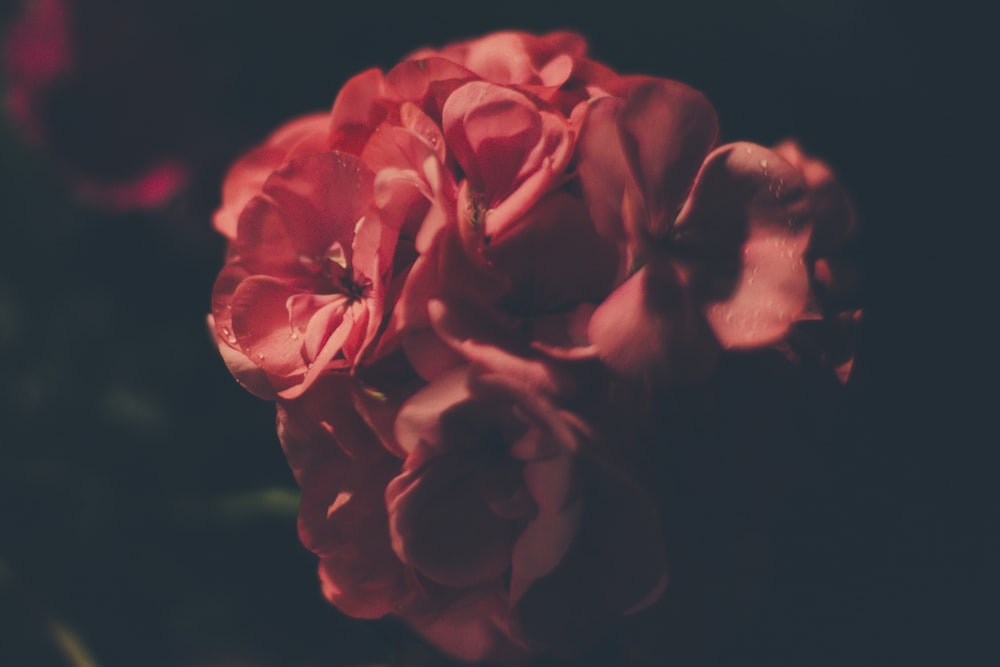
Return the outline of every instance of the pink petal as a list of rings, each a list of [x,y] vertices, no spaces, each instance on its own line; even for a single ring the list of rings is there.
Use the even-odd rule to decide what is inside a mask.
[[[281,398],[292,399],[300,397],[324,371],[328,370],[327,366],[337,355],[341,353],[345,345],[359,330],[363,332],[367,321],[367,313],[363,303],[356,302],[347,309],[341,322],[331,334],[313,360],[306,367],[305,373],[298,384],[289,387],[279,392]]]
[[[596,347],[591,344],[587,331],[590,321],[596,308],[594,304],[585,303],[578,306],[568,313],[532,318],[532,348],[539,351],[552,358],[570,361],[596,358],[598,354]]]
[[[841,247],[856,231],[856,221],[853,209],[847,194],[828,165],[805,154],[795,141],[787,140],[773,147],[774,152],[786,160],[801,173],[810,201],[810,215],[812,219],[812,237],[810,243],[810,253],[814,256],[824,256]]]
[[[432,381],[441,375],[453,369],[466,364],[467,360],[446,343],[431,329],[404,332],[401,338],[401,345],[405,352],[408,360],[420,376],[427,381]]]
[[[398,561],[374,561],[364,555],[353,555],[345,558],[326,558],[320,560],[319,575],[323,596],[345,615],[362,619],[377,619],[398,612],[399,602],[407,593],[403,567]]]
[[[225,340],[216,339],[218,349],[226,366],[237,382],[251,393],[260,398],[267,400],[272,400],[276,397],[276,393],[263,369],[256,365],[242,352],[233,348]],[[214,332],[216,327],[213,315],[208,315],[208,327]]]
[[[455,453],[436,458],[418,470],[396,478],[386,489],[386,501],[390,516],[390,528],[393,546],[400,558],[431,580],[447,586],[462,587],[488,583],[503,574],[510,566],[511,551],[520,524],[496,516],[484,501],[479,486],[478,469],[489,463],[475,453],[461,454]]]
[[[213,220],[214,227],[228,239],[235,239],[238,218],[243,208],[252,198],[260,193],[263,185],[269,175],[289,158],[293,151],[305,154],[318,151],[327,138],[328,114],[312,114],[288,122],[272,134],[263,145],[248,151],[235,162],[225,177],[222,188],[222,204],[215,214]]]
[[[396,439],[406,455],[413,454],[419,446],[431,447],[442,440],[441,434],[440,415],[453,406],[471,399],[472,391],[470,384],[471,367],[465,366],[443,375],[422,389],[407,401],[400,411],[395,424]]]
[[[663,380],[684,380],[701,377],[706,374],[714,362],[716,351],[712,338],[691,296],[669,266],[660,268],[648,266],[641,269],[615,290],[594,312],[588,328],[588,334],[602,361],[614,371],[633,377],[657,378]]]
[[[286,301],[298,292],[283,281],[266,276],[253,276],[243,281],[235,291],[232,298],[232,328],[239,347],[251,361],[285,384],[292,382],[305,371],[298,334],[290,325]]]
[[[781,339],[805,307],[809,293],[808,274],[801,258],[808,244],[809,232],[807,228],[794,236],[780,235],[769,237],[762,234],[753,236],[744,246],[743,269],[736,290],[728,299],[715,303],[707,308],[706,315],[720,343],[726,348],[745,348],[766,345]]]
[[[584,301],[598,302],[611,291],[619,274],[621,258],[618,248],[600,235],[588,219],[587,212],[581,200],[558,190],[536,204],[509,233],[495,241],[484,251],[494,270],[511,278],[512,286],[503,299],[505,309],[523,315],[538,315],[564,311]]]
[[[706,315],[720,343],[727,348],[743,348],[769,344],[781,338],[805,307],[809,292],[808,272],[802,258],[810,239],[805,191],[798,171],[770,150],[753,144],[739,143],[720,147],[706,159],[690,197],[675,226],[671,246],[689,272],[692,287],[702,301],[711,302]]]
[[[622,210],[626,180],[630,177],[618,130],[618,116],[625,102],[618,98],[606,97],[592,101],[589,105],[577,143],[578,166],[577,171],[590,215],[601,235],[618,242],[625,242],[625,231],[622,221]]]
[[[387,112],[386,105],[382,102],[385,92],[383,76],[380,70],[373,68],[356,75],[346,82],[336,98],[330,116],[330,144],[335,148],[355,155],[359,154],[371,133],[385,119]]]
[[[644,204],[649,230],[655,238],[669,230],[707,153],[715,144],[718,134],[718,122],[716,112],[708,100],[699,92],[679,82],[657,79],[635,86],[620,113],[620,129],[623,152]]]
[[[503,665],[521,665],[528,659],[528,650],[510,638],[506,620],[507,608],[507,598],[499,591],[488,588],[481,591],[475,591],[436,614],[408,619],[416,631],[438,648],[457,659],[472,662],[491,660]]]
[[[290,322],[301,338],[302,351],[305,359],[315,359],[333,331],[339,327],[350,304],[348,298],[340,294],[321,295],[305,293],[291,296],[286,303]]]
[[[275,202],[286,234],[299,254],[312,258],[322,257],[336,240],[346,249],[351,247],[356,224],[364,216],[372,198],[373,175],[358,158],[344,153],[331,152],[301,157],[291,161],[275,172],[264,185],[264,193]]]
[[[433,329],[440,339],[468,361],[486,370],[502,372],[509,377],[536,389],[554,392],[566,387],[570,382],[563,372],[548,360],[535,357],[531,349],[512,327],[496,320],[497,313],[465,303],[454,301],[448,303],[435,299],[428,302],[428,311]]]
[[[510,191],[522,167],[526,156],[541,138],[541,121],[538,109],[523,95],[513,90],[484,82],[469,82],[450,95],[443,108],[442,125],[449,144],[475,191],[491,194],[497,190]]]
[[[466,68],[448,59],[431,55],[405,60],[394,67],[386,74],[386,85],[402,99],[413,102],[424,109],[428,102],[439,111],[444,98],[455,88],[467,81],[479,78]],[[441,94],[440,101],[427,99]],[[432,112],[431,117],[436,117]]]
[[[577,535],[583,510],[583,501],[579,498],[576,502],[554,513],[542,513],[525,527],[514,546],[510,589],[511,604],[516,605],[535,581],[553,572],[564,559]]]
[[[524,95],[516,91],[484,82],[470,82],[455,90],[448,98],[442,111],[442,124],[448,143],[468,180],[467,201],[459,201],[460,216],[464,223],[477,227],[484,226],[487,237],[498,234],[511,224],[548,190],[557,175],[561,175],[570,156],[572,139],[567,122],[556,114],[541,109]]]
[[[278,422],[279,432],[288,463],[301,486],[309,486],[308,474],[318,466],[317,459],[331,458],[341,461],[344,453],[354,461],[372,461],[386,457],[386,451],[373,431],[357,412],[353,400],[356,384],[354,378],[345,374],[327,374],[319,379],[310,390],[296,400],[278,400]]]
[[[249,273],[277,275],[292,279],[303,274],[298,245],[286,229],[284,218],[286,213],[280,209],[272,199],[261,195],[249,201],[240,214],[236,240],[232,247],[242,268]]]

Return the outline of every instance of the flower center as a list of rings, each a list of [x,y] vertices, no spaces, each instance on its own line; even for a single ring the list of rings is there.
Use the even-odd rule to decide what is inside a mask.
[[[343,294],[351,303],[365,298],[370,294],[371,280],[367,279],[359,280],[355,278],[351,270],[347,256],[342,245],[338,242],[334,242],[327,251],[325,255],[314,258],[310,257],[300,256],[300,262],[312,273],[323,277],[330,286],[328,293]]]

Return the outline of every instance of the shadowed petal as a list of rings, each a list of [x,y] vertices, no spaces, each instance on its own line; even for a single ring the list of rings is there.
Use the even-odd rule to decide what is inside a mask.
[[[670,248],[689,273],[692,288],[700,300],[712,303],[705,312],[719,341],[726,348],[754,347],[771,343],[781,338],[805,307],[809,292],[808,272],[803,259],[810,237],[805,191],[798,170],[769,149],[751,143],[736,143],[720,147],[706,159],[689,200],[675,226]]]
[[[700,377],[709,371],[717,352],[706,326],[689,293],[669,266],[656,269],[648,266],[641,269],[615,290],[594,312],[588,328],[588,334],[602,361],[613,370],[630,376],[680,380]]]
[[[650,232],[655,239],[668,231],[685,199],[702,162],[717,140],[718,124],[716,112],[710,103],[701,93],[679,82],[655,79],[637,86],[633,89],[620,113],[620,129],[623,151],[633,178],[643,199]]]

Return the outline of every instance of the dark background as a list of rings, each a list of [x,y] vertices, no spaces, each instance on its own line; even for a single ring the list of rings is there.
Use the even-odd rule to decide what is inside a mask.
[[[945,416],[947,406],[927,386],[955,376],[936,336],[957,306],[946,280],[938,280],[962,223],[949,177],[963,166],[944,158],[950,144],[972,140],[979,130],[963,110],[972,75],[961,50],[975,41],[971,31],[952,32],[940,12],[847,0],[673,3],[652,9],[639,2],[464,2],[360,3],[118,2],[94,0],[74,22],[93,62],[51,94],[43,119],[52,134],[43,150],[31,145],[8,123],[0,130],[0,666],[70,665],[56,626],[70,629],[100,666],[344,666],[385,660],[404,640],[395,623],[346,620],[320,598],[312,556],[299,545],[295,531],[296,492],[273,431],[273,406],[253,398],[231,380],[208,337],[204,319],[223,248],[209,226],[225,164],[284,120],[307,111],[327,109],[346,78],[369,66],[389,67],[418,46],[437,45],[499,29],[576,29],[588,38],[593,56],[618,70],[677,78],[705,92],[718,109],[724,139],[770,144],[791,136],[831,165],[851,193],[862,225],[865,313],[854,376],[836,416],[835,440],[806,455],[816,475],[793,484],[772,524],[776,573],[761,610],[745,626],[722,635],[720,664],[766,666],[988,664],[976,640],[988,626],[975,590],[987,568],[982,548],[997,530],[982,518],[982,486],[953,482],[947,470],[966,434]],[[189,161],[192,185],[161,209],[110,213],[74,197],[73,181],[81,172],[112,179],[165,156]],[[6,30],[20,6],[1,4],[0,28]]]

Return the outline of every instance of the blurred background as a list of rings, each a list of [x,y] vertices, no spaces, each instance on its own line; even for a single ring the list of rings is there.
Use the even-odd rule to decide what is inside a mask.
[[[793,483],[770,526],[776,570],[759,611],[719,637],[719,665],[881,665],[952,664],[962,646],[942,639],[959,621],[927,611],[945,605],[937,565],[951,553],[976,548],[979,528],[931,507],[925,489],[936,484],[933,450],[912,436],[933,437],[934,421],[913,384],[915,343],[901,332],[920,325],[927,293],[914,297],[912,275],[926,269],[912,254],[914,240],[935,233],[937,193],[926,185],[926,169],[950,135],[930,129],[952,102],[939,91],[950,74],[943,28],[932,15],[859,0],[673,2],[651,9],[635,0],[369,3],[77,0],[4,0],[0,7],[5,66],[0,92],[6,104],[0,130],[0,665],[14,667],[337,667],[385,663],[408,654],[408,664],[440,664],[393,622],[359,622],[342,616],[320,596],[314,560],[296,537],[297,493],[274,433],[274,408],[243,391],[230,377],[209,338],[204,320],[224,247],[210,225],[225,167],[291,116],[328,108],[346,78],[372,65],[387,69],[410,51],[502,29],[576,29],[589,39],[592,56],[621,71],[677,78],[703,91],[718,109],[724,139],[772,144],[791,136],[831,165],[853,197],[862,227],[865,311],[855,375],[837,412],[834,438],[804,455],[812,475]],[[939,547],[941,531],[957,538]]]

